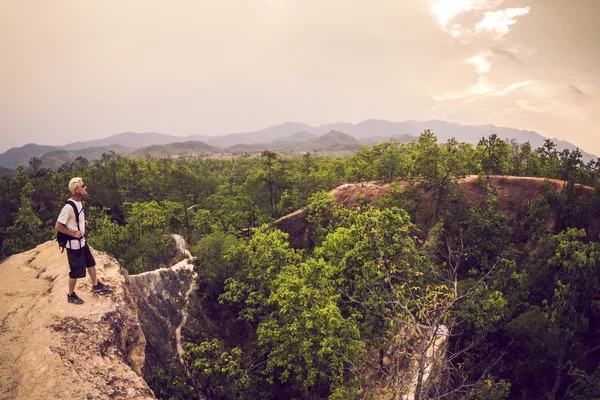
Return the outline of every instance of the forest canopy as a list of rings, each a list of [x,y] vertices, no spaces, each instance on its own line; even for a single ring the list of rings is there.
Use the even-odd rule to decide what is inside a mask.
[[[368,398],[378,390],[399,391],[395,378],[404,370],[415,370],[414,399],[595,399],[600,397],[600,284],[598,232],[589,221],[600,221],[600,160],[584,163],[578,149],[559,152],[549,139],[542,148],[532,149],[529,143],[506,142],[494,135],[482,138],[477,146],[451,140],[440,144],[433,133],[425,130],[417,141],[406,144],[391,141],[358,150],[354,155],[339,158],[310,154],[286,158],[266,149],[255,158],[214,159],[126,158],[107,152],[98,160],[77,159],[54,170],[41,168],[38,158],[17,169],[17,175],[1,174],[0,256],[20,253],[53,238],[55,219],[68,197],[67,183],[71,177],[82,176],[89,190],[85,205],[90,245],[115,257],[131,275],[168,266],[174,254],[170,234],[182,234],[193,252],[202,301],[218,310],[230,326],[243,327],[238,335],[200,338],[187,344],[183,366],[175,359],[170,367],[157,366],[147,379],[158,398],[265,399],[339,399]],[[529,201],[499,208],[498,189],[487,177],[495,175],[538,177],[565,181],[558,189],[548,181],[539,184],[539,194]],[[384,197],[350,210],[340,206],[328,191],[343,183],[375,181],[392,184]],[[311,244],[300,249],[290,246],[288,234],[277,228],[276,219],[302,208],[311,227]],[[428,380],[424,360],[430,344],[441,334],[447,337],[446,352]],[[458,180],[469,175],[478,175],[477,184],[486,199],[480,206],[466,200]]]

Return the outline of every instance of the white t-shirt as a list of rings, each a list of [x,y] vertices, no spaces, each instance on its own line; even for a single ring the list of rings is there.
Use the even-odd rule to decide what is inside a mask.
[[[66,203],[62,209],[57,220],[60,223],[66,225],[67,228],[74,231],[80,231],[85,234],[85,219],[83,207],[82,203],[71,198],[69,200],[76,204],[79,214],[79,227],[77,227],[76,217],[73,208],[70,204]],[[75,250],[79,249],[84,246],[86,242],[84,237],[82,237],[81,240],[71,240],[67,241],[67,248]]]

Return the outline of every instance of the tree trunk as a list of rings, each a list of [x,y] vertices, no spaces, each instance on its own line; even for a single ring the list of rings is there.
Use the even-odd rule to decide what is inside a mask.
[[[554,384],[552,390],[548,396],[548,400],[554,400],[556,399],[556,395],[560,387],[561,382],[562,378],[562,363],[564,359],[566,349],[567,348],[563,347],[560,354],[557,367],[557,371]]]
[[[421,353],[421,357],[418,364],[419,365],[417,373],[417,384],[415,388],[414,396],[414,400],[420,400],[421,398],[421,392],[423,388],[423,382],[424,372],[426,360],[426,351]]]

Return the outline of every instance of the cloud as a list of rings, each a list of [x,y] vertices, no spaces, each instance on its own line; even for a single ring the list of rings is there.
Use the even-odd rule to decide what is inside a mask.
[[[465,38],[483,32],[489,32],[493,33],[496,39],[501,39],[510,31],[509,26],[513,25],[517,22],[516,17],[527,15],[530,11],[530,7],[525,7],[509,8],[502,10],[492,10],[501,4],[506,0],[435,0],[430,3],[430,11],[435,17],[440,28],[449,33],[455,38]],[[473,29],[467,28],[462,24],[455,21],[460,15],[475,11],[483,12],[483,19],[475,24]]]
[[[470,30],[463,27],[462,25],[458,24],[453,24],[449,31],[453,38],[467,37],[474,33]]]
[[[475,10],[485,10],[499,5],[505,0],[436,0],[431,3],[430,11],[436,16],[438,23],[443,30],[448,31],[450,22],[451,22],[458,16],[463,13]],[[458,24],[454,24],[450,27],[458,32],[460,25]]]
[[[497,114],[517,114],[523,111],[519,108],[511,107],[500,107],[498,110],[492,111],[492,113]]]
[[[529,86],[538,82],[534,80],[530,80],[514,83],[507,86],[501,87],[497,85],[489,83],[486,77],[480,76],[477,83],[464,91],[453,92],[440,96],[433,96],[433,99],[439,101],[448,100],[465,99],[479,96],[494,97],[499,97],[507,95],[517,89]]]
[[[478,80],[476,84],[462,91],[452,92],[442,96],[434,96],[434,100],[445,100],[466,98],[493,92],[499,89],[494,85],[490,85],[485,75],[488,73],[491,67],[491,63],[487,59],[490,54],[491,53],[483,52],[465,60],[466,62],[471,64],[475,67],[475,71],[479,76]]]
[[[433,112],[443,107],[443,104],[437,104],[435,105],[424,113],[424,115],[432,115]]]
[[[493,54],[497,55],[502,56],[522,66],[525,66],[524,62],[515,55],[514,52],[495,46],[491,46],[490,50],[491,50]]]
[[[509,32],[509,26],[513,25],[517,22],[515,18],[519,16],[523,16],[528,14],[530,9],[529,7],[522,8],[510,8],[503,10],[484,12],[484,19],[475,25],[475,31],[487,31],[494,32],[497,39],[500,39]]]
[[[498,97],[503,96],[517,89],[536,83],[534,80],[527,80],[514,83],[507,86],[501,86],[489,83],[487,76],[491,68],[491,62],[487,59],[493,54],[488,52],[482,52],[465,60],[466,62],[471,64],[475,67],[475,71],[479,76],[476,84],[464,90],[453,92],[439,96],[433,96],[434,100],[441,100],[464,99],[479,96],[491,96]]]
[[[569,88],[571,93],[575,94],[579,96],[584,96],[585,94],[586,93],[574,85],[572,84],[568,85]]]
[[[545,118],[549,118],[560,119],[568,124],[569,122],[580,121],[588,122],[592,127],[596,124],[591,121],[598,120],[596,111],[600,105],[600,99],[596,98],[592,93],[584,91],[592,86],[585,84],[581,85],[581,89],[577,86],[570,84],[566,86],[569,93],[573,93],[576,96],[571,96],[565,95],[565,83],[557,81],[539,81],[539,83],[528,88],[526,96],[523,96],[515,101],[516,105],[525,111],[545,116]]]
[[[503,96],[517,89],[528,86],[532,85],[538,82],[539,81],[533,80],[525,80],[527,81],[518,82],[507,86],[503,88],[486,94],[486,96]]]
[[[455,3],[444,1],[438,1],[431,11],[438,16],[438,23],[455,37],[480,32],[493,32],[497,41],[509,32],[509,27],[517,22],[515,18],[529,13],[529,7],[521,8],[509,8],[502,10],[484,12],[484,18],[475,25],[475,32],[464,28],[459,24],[453,24],[448,29],[448,24],[461,13],[477,9],[482,9],[498,5],[500,2],[463,0]],[[488,96],[501,97],[517,89],[530,85],[536,81],[529,80],[519,81],[506,86],[492,83],[487,78],[492,66],[490,56],[497,55],[507,58],[516,63],[524,65],[522,61],[512,52],[495,46],[491,46],[491,51],[483,51],[465,60],[468,63],[473,65],[478,76],[477,83],[463,90],[452,92],[439,96],[433,96],[434,100],[468,99],[480,96]]]
[[[439,96],[434,96],[435,106],[428,111],[429,117],[434,116],[438,119],[452,120],[460,123],[477,124],[493,123],[500,126],[509,126],[532,130],[548,137],[559,137],[577,145],[589,152],[599,154],[596,131],[600,123],[600,116],[597,112],[600,107],[600,81],[596,76],[583,74],[569,73],[566,69],[550,75],[544,70],[537,70],[534,79],[528,79],[530,74],[522,74],[521,79],[513,76],[510,84],[510,76],[503,76],[504,85],[490,78],[497,70],[493,69],[480,75],[476,84],[468,88]],[[487,58],[493,63],[496,59],[494,54]]]
[[[491,93],[499,89],[496,85],[490,85],[486,77],[480,76],[476,84],[466,89],[461,91],[453,92],[440,96],[433,96],[433,100],[449,100],[462,99],[486,94]]]
[[[542,103],[536,99],[520,99],[515,101],[516,105],[524,111],[530,112],[538,114],[547,114],[556,112],[559,108],[555,102],[546,102]]]
[[[481,53],[468,59],[466,61],[474,65],[477,73],[481,74],[489,72],[491,65],[491,63],[486,59],[489,55],[489,53]]]

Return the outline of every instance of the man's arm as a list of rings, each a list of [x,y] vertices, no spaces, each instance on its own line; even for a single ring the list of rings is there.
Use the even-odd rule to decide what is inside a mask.
[[[80,238],[84,235],[83,234],[82,232],[68,229],[65,225],[57,221],[55,225],[55,229],[58,231],[76,238]]]

